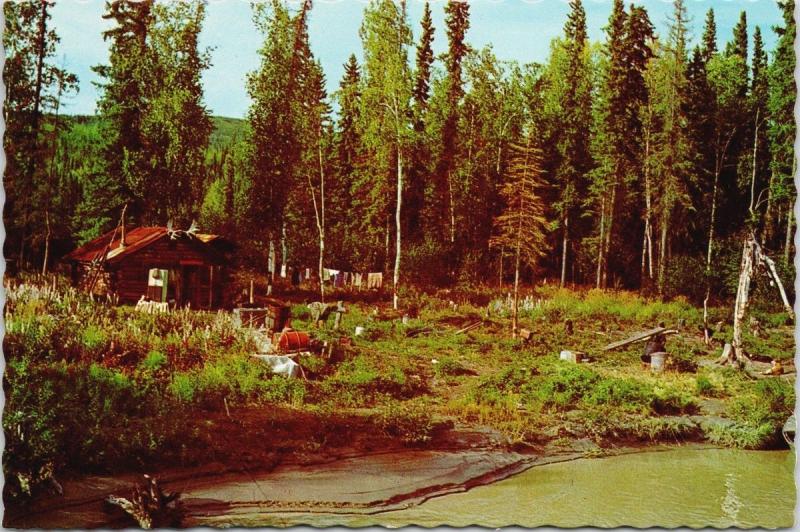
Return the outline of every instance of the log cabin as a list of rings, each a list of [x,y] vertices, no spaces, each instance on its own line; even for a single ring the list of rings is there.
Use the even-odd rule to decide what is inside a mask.
[[[142,296],[151,301],[168,302],[176,306],[188,306],[195,309],[215,309],[229,306],[229,273],[226,268],[234,247],[231,242],[217,235],[192,233],[184,231],[173,231],[164,226],[115,229],[81,246],[65,256],[62,261],[69,265],[72,282],[98,296],[106,296],[121,303],[137,303]]]

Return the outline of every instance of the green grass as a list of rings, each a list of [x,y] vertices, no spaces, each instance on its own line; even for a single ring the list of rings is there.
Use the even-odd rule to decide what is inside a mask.
[[[292,326],[326,342],[350,336],[352,345],[339,347],[332,361],[315,355],[298,358],[309,380],[280,378],[249,355],[256,350],[252,332],[237,327],[229,314],[181,310],[157,316],[92,302],[61,280],[55,290],[28,282],[7,287],[5,350],[8,367],[4,382],[7,401],[4,422],[8,452],[4,455],[4,469],[11,480],[45,467],[112,469],[176,454],[199,437],[187,427],[199,411],[222,412],[228,406],[267,408],[273,404],[309,412],[367,416],[377,431],[411,445],[422,445],[430,438],[439,417],[495,427],[514,444],[539,444],[586,437],[605,447],[629,440],[644,442],[701,439],[736,447],[759,448],[774,446],[776,431],[792,410],[795,398],[791,383],[775,379],[754,382],[733,368],[700,367],[699,361],[715,359],[719,352],[705,348],[696,332],[702,313],[684,301],[655,302],[627,292],[574,291],[540,287],[532,296],[541,299],[521,315],[521,323],[535,333],[526,345],[509,334],[510,322],[503,312],[495,312],[477,329],[458,335],[456,331],[484,316],[488,294],[448,293],[445,299],[419,293],[411,296],[420,316],[403,325],[399,320],[379,320],[371,305],[348,304],[339,330],[315,328],[306,305],[292,306]],[[600,347],[661,322],[681,328],[681,335],[667,340],[672,362],[669,371],[655,375],[640,366],[642,343],[603,353]],[[759,337],[746,336],[748,350],[776,355],[793,351],[793,336],[784,316],[765,314],[759,316],[762,327]],[[708,401],[721,404],[731,423],[698,428],[687,416],[698,413]],[[561,349],[579,350],[595,355],[594,363],[577,365],[557,360]],[[568,335],[562,323],[573,319],[574,332]],[[353,337],[355,326],[365,327],[365,335]],[[411,338],[407,333],[422,329],[426,332]],[[724,315],[724,309],[712,309],[715,315]]]

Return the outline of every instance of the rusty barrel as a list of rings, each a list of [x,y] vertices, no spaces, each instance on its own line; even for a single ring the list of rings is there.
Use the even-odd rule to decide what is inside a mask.
[[[279,350],[286,352],[287,351],[293,351],[307,349],[310,343],[310,337],[308,333],[289,329],[285,329],[280,335],[277,343]]]

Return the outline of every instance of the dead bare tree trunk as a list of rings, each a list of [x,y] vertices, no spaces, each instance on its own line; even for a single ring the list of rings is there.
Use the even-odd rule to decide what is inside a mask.
[[[711,339],[709,332],[709,325],[708,304],[710,299],[711,287],[710,277],[711,271],[711,263],[713,251],[714,235],[718,189],[719,171],[720,165],[717,163],[714,177],[710,220],[705,273],[706,291],[703,303],[703,314],[704,342],[709,346]]]
[[[793,232],[792,233],[793,217],[793,210],[794,206],[790,204],[788,209],[787,220],[787,228],[785,240],[784,253],[783,258],[784,266],[788,267],[790,263],[790,254]]]
[[[600,233],[598,243],[598,254],[596,276],[596,288],[601,289],[601,282],[603,266],[603,259],[605,243],[605,196],[603,196],[601,200]]]
[[[44,257],[42,267],[42,275],[45,275],[47,272],[47,267],[49,259],[49,254],[51,235],[51,227],[50,222],[49,209],[46,209],[45,214],[45,221],[46,229],[45,238]]]
[[[648,101],[647,112],[647,119],[645,120],[644,135],[645,144],[644,151],[643,169],[645,190],[645,225],[644,229],[641,271],[641,278],[644,282],[646,265],[649,280],[652,281],[654,273],[653,268],[652,227],[652,195],[650,179],[650,154],[651,150],[652,106]]]
[[[665,292],[666,271],[666,254],[668,239],[669,213],[667,212],[662,215],[661,232],[661,243],[659,253],[658,278],[658,292],[659,296],[663,297]]]
[[[758,144],[759,118],[760,109],[757,109],[755,120],[755,125],[753,149],[752,169],[750,189],[750,196],[749,211],[751,219],[754,219],[755,195],[755,186],[757,170],[757,154]]]
[[[318,144],[318,154],[320,181],[320,202],[318,204],[314,187],[311,180],[311,176],[308,174],[308,183],[315,215],[315,220],[318,232],[319,244],[319,250],[318,269],[320,293],[320,301],[324,303],[325,295],[323,278],[324,270],[325,228],[324,184],[325,180],[324,167],[321,144]]]
[[[755,241],[753,234],[749,233],[746,237],[744,242],[740,267],[740,272],[734,311],[733,338],[732,349],[729,355],[729,362],[733,363],[737,361],[747,362],[742,343],[742,325],[745,313],[748,305],[750,285],[754,267]]]
[[[776,285],[778,289],[785,309],[793,319],[794,317],[794,311],[789,301],[783,284],[778,274],[775,262],[763,252],[758,244],[756,244],[759,256],[762,262],[766,264],[770,276]]]
[[[455,242],[455,214],[454,195],[451,176],[448,169],[448,180],[449,199],[450,221],[450,242],[451,244]]]
[[[520,238],[521,228],[518,234],[518,240],[515,255],[515,272],[514,289],[512,315],[512,333],[516,335],[518,328],[518,304],[519,298],[518,294],[519,290],[520,256],[521,255],[519,239]]]
[[[612,185],[610,201],[608,212],[608,223],[605,232],[605,237],[603,259],[603,263],[601,283],[601,288],[607,288],[608,284],[608,259],[610,252],[611,239],[612,235],[614,219],[614,214],[616,199],[616,193],[617,185],[615,181]]]
[[[400,277],[401,253],[401,212],[402,200],[403,178],[403,164],[399,138],[398,137],[397,158],[397,193],[395,219],[396,227],[396,242],[395,257],[393,277],[393,309],[397,311],[399,304],[399,297],[398,292]]]
[[[281,233],[281,239],[280,243],[281,247],[281,251],[282,271],[286,272],[288,268],[288,250],[286,229],[286,225],[285,220],[282,224]]]
[[[563,289],[566,283],[567,259],[567,251],[569,240],[568,232],[569,224],[569,217],[566,213],[563,218],[562,258],[561,271],[560,285]]]
[[[503,285],[503,281],[504,267],[503,261],[505,250],[505,246],[502,246],[501,249],[499,260],[499,283],[498,287],[502,289]]]

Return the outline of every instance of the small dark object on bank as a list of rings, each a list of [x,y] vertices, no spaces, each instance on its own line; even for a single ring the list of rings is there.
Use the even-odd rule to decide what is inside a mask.
[[[645,346],[643,355],[640,357],[643,364],[650,365],[653,353],[666,353],[666,336],[663,334],[657,334],[649,338]]]
[[[572,335],[573,333],[573,321],[570,319],[566,319],[564,323],[564,329],[566,334],[568,335]]]
[[[180,523],[181,512],[178,493],[165,493],[158,484],[157,480],[149,475],[144,474],[144,484],[135,484],[130,499],[113,495],[106,498],[104,502],[104,510],[109,513],[121,510],[141,528],[145,529],[169,527],[178,527]]]

